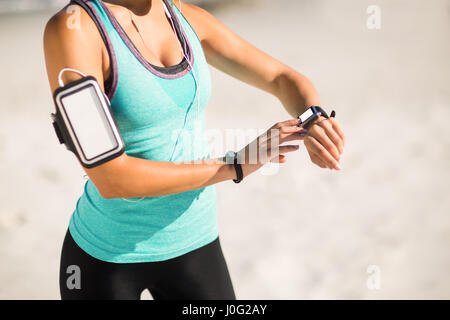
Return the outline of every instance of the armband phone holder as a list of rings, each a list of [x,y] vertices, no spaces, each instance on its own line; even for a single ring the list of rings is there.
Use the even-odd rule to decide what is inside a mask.
[[[55,90],[53,97],[56,108],[56,112],[51,114],[55,131],[60,143],[65,145],[68,150],[74,153],[82,165],[87,168],[91,168],[97,166],[115,158],[124,153],[125,147],[116,122],[114,118],[109,100],[100,87],[96,79],[91,76],[86,76],[76,70],[67,68],[62,70],[59,77],[59,82],[61,87]],[[64,71],[74,71],[84,76],[82,78],[66,85],[61,82],[61,76]]]

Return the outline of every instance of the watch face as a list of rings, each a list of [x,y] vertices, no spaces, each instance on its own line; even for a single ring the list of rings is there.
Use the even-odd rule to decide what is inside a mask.
[[[300,114],[300,119],[303,124],[306,120],[308,120],[312,115],[313,117],[313,112],[311,108],[308,108],[301,116]]]

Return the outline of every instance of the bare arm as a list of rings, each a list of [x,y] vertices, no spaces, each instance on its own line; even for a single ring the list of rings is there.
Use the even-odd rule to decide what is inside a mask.
[[[196,163],[180,163],[153,161],[129,156],[124,153],[120,156],[97,167],[89,169],[83,168],[102,196],[106,198],[119,198],[160,196],[188,191],[201,188],[227,180],[236,179],[236,173],[234,167],[216,159],[212,159],[208,162]],[[52,92],[58,87],[57,78],[59,71],[66,67],[74,68],[84,73],[95,77],[103,90],[104,75],[107,69],[104,62],[105,52],[102,40],[94,23],[82,9],[81,14],[80,29],[68,29],[66,22],[69,16],[66,12],[62,11],[51,19],[47,24],[44,34],[44,50],[49,81]],[[276,152],[272,153],[269,160],[276,159],[284,162],[284,156],[280,154],[297,150],[294,146],[283,146]],[[244,176],[248,175],[261,167],[263,163],[247,164],[242,164]],[[302,138],[290,132],[284,133],[283,130],[279,143]],[[66,84],[79,78],[78,74],[66,73],[63,78]],[[292,127],[293,124],[284,123],[278,127]]]
[[[208,63],[225,73],[250,85],[265,91],[277,97],[291,116],[296,117],[311,105],[320,105],[318,94],[311,82],[304,76],[290,67],[277,60],[248,42],[235,33],[228,27],[206,11],[194,5],[182,3],[183,12],[189,19],[201,41]],[[173,2],[177,4],[178,0]]]
[[[200,188],[223,181],[236,178],[236,173],[232,166],[214,161],[208,164],[180,164],[147,160],[131,157],[124,153],[119,157],[95,168],[85,170],[89,177],[96,186],[103,197],[107,198],[126,197],[155,196],[176,193]],[[66,24],[69,14],[62,11],[49,21],[44,32],[44,47],[47,71],[50,85],[52,92],[58,87],[57,76],[60,70],[65,67],[74,68],[95,77],[103,90],[102,49],[103,43],[94,23],[82,9],[80,29],[69,29]],[[66,84],[79,78],[77,74],[67,73],[63,76]],[[243,171],[248,174],[252,171],[247,168]]]
[[[267,92],[277,97],[290,115],[296,117],[302,113],[309,107],[313,105],[320,105],[319,96],[314,86],[305,76],[279,61],[247,42],[206,11],[196,6],[188,4],[183,4],[183,13],[191,23],[202,43],[208,63],[233,77]],[[323,168],[339,168],[338,164],[345,140],[344,134],[335,118],[324,121],[320,121],[325,118],[321,117],[315,122],[319,123],[313,126],[305,139],[305,145],[313,162]],[[177,4],[178,0],[173,2]]]

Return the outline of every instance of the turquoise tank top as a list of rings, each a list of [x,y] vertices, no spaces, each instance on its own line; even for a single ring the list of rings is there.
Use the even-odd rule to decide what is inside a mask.
[[[83,1],[91,8],[106,36],[111,59],[112,80],[109,84],[107,92],[116,121],[125,144],[125,152],[129,156],[159,161],[180,161],[210,158],[205,129],[205,108],[209,101],[211,88],[210,71],[197,35],[184,17],[170,1],[164,0],[173,17],[177,35],[193,68],[199,87],[200,106],[197,120],[196,84],[186,58],[178,65],[165,68],[152,65],[145,60],[135,47],[102,0]],[[100,260],[117,263],[127,263],[161,261],[176,257],[208,244],[218,237],[216,191],[214,186],[171,195],[136,199],[104,199],[89,179],[84,186],[84,191],[78,200],[69,224],[69,230],[76,243],[87,253]]]

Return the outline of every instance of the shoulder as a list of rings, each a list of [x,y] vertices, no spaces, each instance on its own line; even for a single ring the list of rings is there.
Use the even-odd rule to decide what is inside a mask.
[[[61,45],[66,44],[89,44],[89,46],[100,45],[99,41],[100,35],[96,32],[97,28],[94,22],[84,9],[79,6],[74,4],[67,5],[51,17],[47,22],[44,31],[44,49],[46,45],[59,44]]]
[[[57,80],[58,73],[62,68],[69,67],[82,71],[83,73],[92,75],[100,80],[103,79],[103,65],[102,63],[105,49],[103,41],[95,23],[86,11],[77,5],[67,5],[48,20],[46,24],[43,36],[43,47],[48,77],[53,91],[58,85]],[[73,74],[68,74],[67,80],[76,80],[71,78]]]

